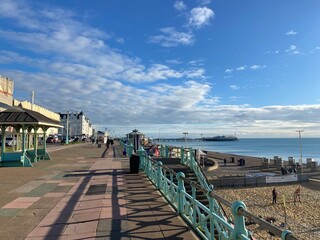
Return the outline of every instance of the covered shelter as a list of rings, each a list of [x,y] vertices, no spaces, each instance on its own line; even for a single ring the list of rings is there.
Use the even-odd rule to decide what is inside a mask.
[[[0,113],[1,139],[2,139],[1,150],[1,155],[0,166],[20,166],[29,167],[34,166],[31,164],[41,160],[50,160],[51,158],[46,149],[46,133],[49,128],[54,127],[58,128],[61,127],[60,122],[53,120],[45,116],[38,112],[23,108],[14,106]],[[6,136],[8,136],[11,135],[13,142],[11,149],[6,147]],[[38,135],[43,133],[43,144],[40,149]],[[11,128],[12,131],[6,131]]]

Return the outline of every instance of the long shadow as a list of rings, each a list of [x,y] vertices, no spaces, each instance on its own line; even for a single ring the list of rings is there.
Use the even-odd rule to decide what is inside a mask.
[[[72,196],[58,218],[52,226],[44,239],[49,240],[53,238],[53,236],[61,236],[64,230],[67,225],[68,220],[72,214],[76,204],[80,198],[90,180],[93,175],[94,171],[91,170],[92,174],[89,174],[85,176],[85,177],[76,191]]]
[[[183,235],[190,231],[188,227],[180,225],[176,220],[176,215],[168,206],[169,204],[163,200],[159,200],[160,196],[155,188],[151,185],[146,185],[145,182],[150,180],[140,175],[129,175],[125,175],[127,199],[127,209],[131,211],[127,213],[127,221],[131,223],[132,228],[128,230],[125,236],[132,238],[145,239],[184,239]],[[152,233],[152,226],[159,226],[163,238],[151,237]],[[148,235],[143,236],[143,232]]]
[[[106,148],[102,154],[101,158],[105,158],[109,148]]]
[[[112,203],[112,206],[114,206],[112,209],[112,215],[115,216],[120,216],[120,208],[115,206],[119,206],[118,201],[119,197],[118,196],[119,190],[116,188],[115,188],[117,185],[117,179],[118,173],[117,175],[117,170],[113,170],[112,175],[112,188],[113,186],[111,199]],[[112,229],[121,229],[121,220],[119,219],[112,218],[112,223],[111,221]],[[111,231],[110,238],[116,240],[121,239],[121,234],[118,233],[120,232],[115,231]]]

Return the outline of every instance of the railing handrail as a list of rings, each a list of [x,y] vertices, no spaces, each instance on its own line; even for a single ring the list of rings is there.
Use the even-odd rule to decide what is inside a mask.
[[[249,219],[260,226],[264,229],[275,235],[280,237],[285,240],[299,240],[289,231],[283,230],[271,224],[249,212],[244,208],[246,208],[244,204],[236,204],[240,201],[236,201],[232,203],[212,191],[212,189],[207,189],[196,182],[184,177],[184,174],[178,173],[168,167],[146,155],[145,151],[143,149],[144,153],[139,156],[144,158],[143,161],[150,161],[151,164],[144,162],[143,165],[145,171],[148,177],[154,181],[158,178],[158,182],[162,178],[167,179],[164,181],[172,181],[164,176],[161,169],[165,169],[171,174],[175,176],[178,181],[183,182],[183,190],[184,188],[184,182],[190,184],[192,188],[203,192],[208,198],[210,201],[209,197],[216,200],[220,205],[220,203],[236,211],[235,213],[244,218],[245,217]],[[222,224],[221,220],[225,221],[210,208],[210,209],[216,217],[216,220],[220,218],[219,222]],[[192,201],[196,201],[198,206],[206,207],[199,202],[196,198]],[[162,183],[159,182],[155,185],[161,190]],[[241,239],[249,239],[242,234],[238,235]],[[184,193],[188,198],[193,199],[193,197],[184,191]],[[172,182],[171,182],[169,186],[177,186]],[[235,228],[238,219],[235,218]],[[181,213],[180,207],[178,207],[178,212]],[[150,176],[150,172],[152,172],[154,176]],[[227,222],[223,223],[226,227]],[[156,177],[155,174],[159,174]],[[236,230],[234,227],[234,231]]]
[[[242,208],[239,208],[237,213],[249,219],[253,222],[259,225],[275,235],[280,236],[284,232],[281,229],[258,217],[253,214]],[[192,181],[187,178],[180,176],[183,180],[184,181],[196,188],[196,189],[202,191],[205,195],[209,194],[210,196],[226,206],[231,208],[232,207],[232,203],[212,191],[209,191],[197,183],[193,181]],[[289,240],[299,240],[294,235],[290,234],[288,234],[288,236],[284,239]],[[177,175],[177,173],[174,174]]]

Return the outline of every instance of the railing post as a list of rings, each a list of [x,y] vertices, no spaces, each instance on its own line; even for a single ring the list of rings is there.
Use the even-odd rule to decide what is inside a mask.
[[[192,148],[189,148],[189,154],[190,162],[190,166],[191,170],[195,171],[194,170],[194,162],[195,158],[194,157],[194,153]]]
[[[125,145],[126,156],[129,156],[129,146],[130,145],[126,144]]]
[[[140,162],[140,169],[143,169],[145,171],[146,154],[146,152],[142,146],[140,146],[139,150],[136,152],[139,154]]]
[[[210,196],[210,192],[212,191],[208,191],[207,196],[207,197],[209,201],[209,205],[210,213],[209,211],[210,219],[210,230],[209,228],[210,234],[210,240],[214,240],[215,237],[214,234],[215,227],[214,222],[214,216],[212,212],[214,208],[214,199]]]
[[[239,239],[241,235],[248,237],[248,232],[245,227],[245,223],[244,216],[239,215],[238,210],[241,208],[246,209],[246,205],[242,202],[240,201],[236,201],[232,203],[231,210],[234,217],[234,230],[232,234],[232,239]]]
[[[169,157],[169,147],[167,144],[165,147],[165,158],[168,159]]]
[[[176,177],[178,181],[178,213],[183,213],[184,205],[184,191],[185,193],[184,180],[181,178],[183,177],[184,179],[185,175],[183,172],[178,172],[180,173],[177,173]]]
[[[131,142],[128,146],[128,151],[127,151],[129,158],[132,156],[133,152],[133,145]]]
[[[284,240],[286,240],[287,235],[292,234],[292,232],[288,230],[284,230],[281,235],[281,239]]]
[[[161,157],[165,157],[165,146],[161,145],[160,147],[160,151]]]
[[[161,181],[162,169],[163,163],[160,161],[158,161],[157,164],[157,186],[159,190],[160,190],[162,186]]]
[[[150,178],[149,173],[149,167],[150,163],[151,159],[150,161],[150,156],[146,157],[146,164],[145,169],[146,167],[145,171],[146,175]]]
[[[181,150],[180,159],[181,159],[180,164],[184,164],[185,153],[185,149],[182,147],[181,146]]]

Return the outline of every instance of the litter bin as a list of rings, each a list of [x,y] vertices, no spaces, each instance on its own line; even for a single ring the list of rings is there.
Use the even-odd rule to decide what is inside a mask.
[[[130,156],[130,173],[139,173],[139,166],[140,162],[139,155],[135,154],[132,154],[131,158]]]
[[[239,166],[244,166],[244,159],[240,159],[239,162]]]

